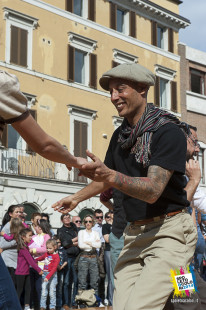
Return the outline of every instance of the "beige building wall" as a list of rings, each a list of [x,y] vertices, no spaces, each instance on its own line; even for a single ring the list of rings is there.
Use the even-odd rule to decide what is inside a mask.
[[[109,94],[102,89],[97,83],[97,90],[68,80],[68,56],[69,32],[97,42],[92,53],[97,56],[97,81],[106,70],[110,69],[115,58],[114,49],[136,57],[138,63],[148,68],[155,73],[159,70],[164,77],[165,69],[172,72],[172,81],[177,83],[177,115],[181,117],[180,100],[180,58],[177,51],[178,32],[180,28],[189,25],[189,21],[178,15],[179,10],[178,1],[163,0],[153,1],[152,16],[149,7],[141,7],[138,2],[124,1],[113,1],[117,4],[136,13],[136,39],[126,34],[118,32],[110,28],[110,2],[103,0],[96,0],[96,23],[84,18],[65,11],[65,1],[55,0],[48,0],[37,2],[33,0],[1,0],[0,5],[0,69],[6,70],[17,75],[23,92],[35,96],[36,100],[31,109],[37,111],[37,121],[44,130],[64,145],[73,153],[74,150],[70,148],[72,138],[70,133],[71,123],[71,116],[69,112],[69,105],[91,110],[96,112],[96,116],[92,121],[92,136],[91,151],[103,160],[111,137],[115,127],[113,121],[114,117],[118,118],[118,114],[110,101]],[[31,18],[36,21],[32,27],[32,61],[31,68],[26,68],[6,62],[8,56],[6,51],[8,32],[8,15],[4,14],[9,10],[4,8],[15,11],[14,15],[20,13],[23,19]],[[173,29],[173,52],[152,45],[152,33],[151,24],[152,20],[162,24],[167,31],[167,28]],[[154,89],[152,86],[147,97],[149,102],[155,102]],[[166,72],[166,76],[170,73]]]

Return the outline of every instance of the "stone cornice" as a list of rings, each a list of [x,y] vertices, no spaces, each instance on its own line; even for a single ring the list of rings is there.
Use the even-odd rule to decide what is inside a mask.
[[[151,18],[151,19],[169,24],[177,29],[184,28],[190,25],[190,21],[187,19],[171,11],[167,10],[167,9],[156,4],[148,0],[129,0],[129,1],[137,11],[138,8],[138,13]]]

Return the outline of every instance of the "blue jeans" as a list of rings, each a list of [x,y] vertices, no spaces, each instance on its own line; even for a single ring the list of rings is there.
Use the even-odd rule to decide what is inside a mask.
[[[1,256],[0,254],[0,309],[3,310],[21,310],[21,308],[17,295],[13,282],[5,265]]]
[[[62,291],[63,287],[64,275],[64,269],[61,269],[63,270],[57,271],[57,281],[56,296],[56,307],[62,307],[63,303],[62,302]]]
[[[68,258],[68,263],[65,269],[64,280],[64,285],[63,289],[64,293],[64,304],[70,306],[75,304],[75,297],[77,294],[77,282],[78,280],[76,271],[74,265],[75,257],[71,257],[73,258]],[[71,298],[71,294],[69,294],[69,285],[72,285],[70,274],[72,274],[73,282],[73,289],[72,300]]]
[[[51,278],[50,278],[48,282],[45,282],[44,280],[48,274],[48,272],[44,272],[42,276],[42,291],[41,296],[40,307],[42,307],[46,309],[46,306],[47,296],[49,292],[50,300],[50,309],[55,308],[56,306],[56,293],[57,277],[57,273],[55,272]]]

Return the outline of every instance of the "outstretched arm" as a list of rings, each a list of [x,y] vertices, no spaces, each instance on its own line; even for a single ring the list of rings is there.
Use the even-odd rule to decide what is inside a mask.
[[[82,169],[80,170],[81,174],[97,182],[103,182],[109,185],[109,187],[113,187],[132,197],[142,200],[151,204],[157,201],[157,200],[161,195],[173,173],[174,172],[165,169],[158,166],[149,166],[148,171],[147,177],[132,177],[125,175],[121,173],[108,168],[105,164],[100,161],[100,159],[93,154],[88,151],[87,150],[87,154],[93,161],[82,166]]]
[[[22,120],[12,123],[12,125],[30,146],[32,150],[36,152],[47,159],[57,162],[63,163],[69,167],[74,167],[79,168],[87,162],[85,158],[76,157],[71,154],[56,140],[50,136],[39,126],[31,115],[28,115],[28,117]]]
[[[55,211],[58,211],[62,213],[66,213],[70,212],[75,208],[76,208],[78,204],[82,201],[86,200],[104,191],[110,187],[110,186],[102,182],[91,182],[91,183],[79,191],[75,193],[76,194],[64,198],[52,205],[52,209],[53,207]]]

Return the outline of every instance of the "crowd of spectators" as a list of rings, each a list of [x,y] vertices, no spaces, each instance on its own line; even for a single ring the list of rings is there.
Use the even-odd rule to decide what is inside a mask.
[[[17,295],[24,310],[43,310],[47,309],[54,310],[77,308],[76,297],[79,291],[93,289],[99,302],[99,306],[108,305],[112,305],[113,291],[113,283],[111,277],[110,247],[109,236],[111,232],[113,219],[113,212],[109,211],[104,215],[101,209],[94,210],[94,214],[87,214],[82,221],[78,215],[72,218],[70,214],[61,214],[61,219],[62,226],[56,230],[56,234],[51,228],[50,222],[48,213],[32,213],[30,225],[25,223],[25,218],[24,207],[20,205],[12,205],[8,209],[2,221],[0,243],[0,251],[17,291]]]

